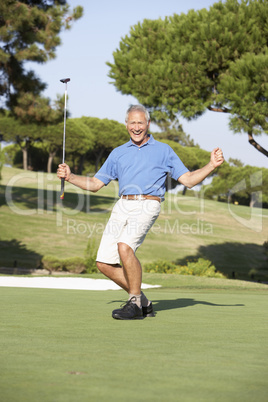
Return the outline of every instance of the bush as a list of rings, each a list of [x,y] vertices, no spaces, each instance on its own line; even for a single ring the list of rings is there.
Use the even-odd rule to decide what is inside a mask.
[[[225,278],[225,276],[221,273],[216,271],[215,265],[211,265],[211,261],[200,258],[196,261],[187,263],[187,266],[178,266],[176,269],[176,273],[183,275],[188,275],[203,276],[208,277]]]
[[[62,269],[62,260],[59,260],[58,258],[51,256],[44,256],[41,261],[41,267],[51,272],[52,271],[61,271]]]
[[[86,272],[86,266],[85,261],[83,258],[79,257],[75,257],[71,258],[63,260],[63,271],[67,271],[71,273],[81,274]]]
[[[85,252],[85,259],[86,273],[97,273],[98,271],[96,264],[97,248],[95,239],[89,239]]]
[[[86,272],[86,268],[85,261],[84,259],[79,257],[75,257],[67,259],[61,259],[61,260],[55,257],[51,256],[44,256],[41,262],[41,266],[45,269],[49,270],[50,272],[54,271],[59,272],[65,271],[66,272],[74,273],[78,274]]]
[[[200,276],[222,278],[226,277],[221,273],[216,271],[215,265],[211,265],[211,262],[200,257],[197,261],[187,262],[187,265],[184,266],[178,265],[172,262],[165,261],[159,260],[153,263],[145,264],[144,271],[150,273],[161,273],[185,275],[191,275]]]
[[[174,273],[177,267],[174,263],[166,261],[160,260],[157,261],[152,263],[145,264],[144,267],[144,271],[150,273]]]
[[[53,271],[60,272],[68,272],[77,274],[86,273],[97,273],[98,271],[96,264],[97,249],[95,239],[90,239],[88,242],[84,258],[79,257],[75,257],[66,259],[59,259],[53,256],[43,256],[41,263],[41,267],[51,272]]]

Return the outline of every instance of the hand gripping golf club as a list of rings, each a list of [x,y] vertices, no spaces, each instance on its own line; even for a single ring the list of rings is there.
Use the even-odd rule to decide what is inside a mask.
[[[63,139],[63,150],[62,163],[66,162],[65,161],[65,147],[66,129],[66,119],[67,101],[67,84],[70,80],[70,78],[66,78],[59,80],[63,83],[65,83],[65,95],[64,114],[64,120]],[[64,199],[64,186],[65,180],[63,177],[61,180],[61,192],[60,199]]]

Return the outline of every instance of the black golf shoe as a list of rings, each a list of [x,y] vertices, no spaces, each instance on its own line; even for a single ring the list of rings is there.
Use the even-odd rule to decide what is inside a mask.
[[[134,301],[134,297],[131,298],[131,299],[126,302],[124,306],[120,309],[117,309],[112,312],[112,317],[115,319],[124,320],[143,319],[143,312],[142,308],[138,307],[136,303],[132,301]]]
[[[148,306],[144,307],[142,307],[143,316],[144,318],[147,317],[155,317],[155,314],[153,308],[152,302],[150,302]]]

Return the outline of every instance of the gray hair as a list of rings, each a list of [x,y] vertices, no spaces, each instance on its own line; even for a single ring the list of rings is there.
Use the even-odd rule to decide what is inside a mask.
[[[150,115],[147,109],[142,105],[131,105],[128,109],[126,113],[125,121],[127,124],[128,120],[128,117],[130,112],[135,111],[143,112],[145,115],[146,121],[147,119],[147,124],[149,123],[150,119]]]

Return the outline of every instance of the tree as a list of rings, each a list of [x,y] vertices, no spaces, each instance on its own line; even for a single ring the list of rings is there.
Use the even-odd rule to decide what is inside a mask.
[[[66,138],[66,158],[72,157],[73,165],[74,169],[80,173],[82,173],[83,167],[83,162],[85,154],[93,149],[94,149],[95,141],[95,137],[93,132],[84,122],[82,118],[77,118],[73,119],[68,119],[66,125]],[[76,158],[80,159],[79,160],[77,169],[76,165]],[[62,126],[63,129],[63,123]]]
[[[88,126],[94,136],[94,147],[91,152],[90,156],[94,157],[95,161],[95,173],[98,169],[101,161],[103,157],[107,156],[114,148],[124,143],[129,140],[129,136],[127,131],[125,125],[113,120],[88,117],[83,116],[81,119],[84,124]]]
[[[73,21],[78,19],[82,16],[83,10],[79,5],[71,11],[66,1],[39,0],[31,1],[2,0],[0,4],[0,71],[1,75],[0,88],[0,94],[4,99],[5,105],[11,112],[8,117],[15,116],[20,121],[1,119],[4,124],[3,130],[7,141],[14,141],[18,143],[23,153],[23,168],[28,169],[28,149],[40,136],[37,125],[57,124],[62,118],[63,106],[63,97],[58,97],[52,106],[49,98],[42,97],[41,93],[47,85],[38,79],[32,71],[26,71],[24,64],[28,61],[43,63],[56,57],[55,51],[60,42],[59,35],[62,29],[70,29]]]
[[[36,141],[41,141],[40,134],[39,126],[33,123],[26,125],[11,115],[10,112],[5,112],[0,115],[0,119],[1,135],[3,135],[4,140],[8,142],[12,142],[18,144],[22,152],[23,156],[23,169],[28,170],[28,151],[31,144]]]
[[[94,137],[90,130],[81,120],[81,118],[76,118],[72,119],[67,119],[66,124],[66,156],[70,158],[71,156],[74,164],[75,156],[79,157],[87,152],[93,148],[94,141]],[[51,125],[40,128],[40,133],[42,140],[42,148],[48,153],[47,172],[51,173],[52,169],[52,165],[55,155],[61,151],[63,146],[63,122],[62,122],[55,125]]]
[[[56,124],[61,121],[63,117],[64,103],[64,96],[60,96],[58,95],[56,100],[52,104],[50,99],[38,95],[36,96],[30,93],[26,93],[18,99],[17,105],[16,105],[13,110],[15,117],[23,123],[27,125],[32,123],[42,125]]]
[[[241,204],[247,205],[252,207],[256,205],[260,206],[262,202],[264,207],[268,207],[268,169],[260,168],[249,166],[232,166],[226,163],[224,163],[218,173],[213,179],[212,182],[205,191],[205,195],[210,198],[216,195],[219,197],[223,197],[230,202],[235,202],[237,201]]]
[[[255,141],[253,135],[257,136],[264,132],[268,133],[268,125],[267,114],[268,110],[267,106],[268,94],[268,48],[266,53],[257,55],[249,53],[244,56],[239,60],[230,64],[229,70],[223,75],[219,87],[219,91],[223,100],[232,111],[232,116],[230,120],[230,126],[235,133],[246,132],[248,135],[248,141],[259,151],[268,157],[268,152]],[[228,93],[228,99],[226,96]]]
[[[11,112],[3,111],[0,115],[1,134],[6,142],[13,142],[19,145],[23,155],[23,169],[27,170],[29,166],[28,161],[28,152],[31,146],[37,141],[42,142],[44,135],[46,140],[49,129],[44,126],[45,122],[54,122],[54,127],[58,121],[62,120],[62,110],[61,105],[63,105],[63,98],[58,100],[57,109],[54,109],[50,107],[46,108],[45,115],[41,113],[39,121],[32,117],[32,115],[27,113],[20,119],[13,116]],[[41,119],[43,126],[39,124]],[[44,98],[42,101],[47,102]],[[41,111],[39,108],[38,115]],[[49,99],[48,101],[47,106],[49,103]]]
[[[243,162],[238,159],[234,158],[229,158],[228,162],[231,166],[242,167],[244,166]]]
[[[121,40],[119,47],[113,54],[114,63],[107,63],[110,67],[109,75],[114,81],[115,87],[124,94],[130,94],[150,109],[153,119],[157,121],[172,120],[180,114],[189,120],[201,116],[206,110],[232,114],[231,127],[237,131],[242,129],[250,135],[250,143],[266,155],[262,148],[254,145],[254,134],[267,133],[267,117],[268,113],[267,94],[267,52],[268,34],[267,27],[268,13],[267,0],[226,0],[225,3],[216,3],[208,10],[204,9],[197,11],[191,10],[187,15],[183,14],[153,21],[145,20],[131,28],[130,34]],[[246,79],[251,96],[246,107],[244,102],[233,101],[238,82],[242,77]],[[243,66],[253,57],[250,74]],[[259,78],[254,81],[249,80],[253,70]],[[257,93],[257,84],[261,84],[261,91]],[[259,111],[255,119],[253,109]]]
[[[182,127],[182,126],[177,119],[172,122],[166,120],[158,123],[159,128],[161,129],[161,133],[154,133],[154,137],[157,139],[170,140],[178,143],[184,146],[192,147],[196,146],[199,147],[199,145],[195,145],[193,139],[191,139],[189,135],[185,133]]]
[[[31,123],[26,124],[15,118],[7,112],[0,114],[0,120],[1,134],[6,141],[13,142],[19,145],[23,155],[23,167],[26,171],[28,168],[28,152],[30,148],[36,142],[40,143],[44,151],[48,152],[47,170],[50,174],[53,160],[57,152],[58,152],[62,149],[63,141],[63,122],[44,126]],[[93,148],[94,141],[94,137],[87,125],[84,124],[81,119],[67,119],[66,126],[66,154],[75,157],[84,154]]]
[[[0,88],[0,95],[4,97],[6,107],[16,114],[31,115],[39,108],[43,110],[43,115],[45,109],[50,109],[46,101],[41,102],[40,95],[47,85],[39,80],[33,71],[26,71],[24,66],[26,61],[31,61],[39,63],[43,63],[56,57],[55,49],[61,44],[59,34],[64,29],[70,29],[73,21],[79,19],[82,15],[83,11],[82,7],[78,6],[71,11],[69,6],[65,0],[37,0],[33,1],[29,0],[20,1],[14,0],[1,0],[0,7],[0,39],[1,43],[0,52],[0,71],[1,75]]]

